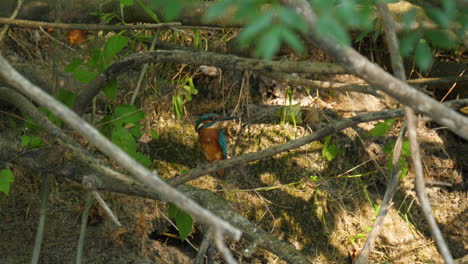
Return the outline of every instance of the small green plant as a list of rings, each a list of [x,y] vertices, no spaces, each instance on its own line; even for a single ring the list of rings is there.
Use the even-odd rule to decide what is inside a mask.
[[[21,145],[23,149],[36,149],[41,147],[44,146],[44,141],[41,137],[25,135],[21,137]]]
[[[407,174],[408,170],[408,163],[407,159],[411,156],[410,145],[407,139],[402,142],[402,149],[399,161],[399,167],[402,172],[400,178],[404,178]],[[367,133],[367,136],[371,136],[370,135],[378,137],[385,135],[393,126],[397,121],[394,119],[388,119],[383,122],[378,123],[376,126]],[[391,155],[388,161],[388,167],[391,172],[392,168],[392,163],[393,151],[396,141],[392,140],[385,144],[383,149],[384,153]]]
[[[408,160],[411,156],[410,144],[408,139],[405,139],[402,144],[402,148],[400,157],[398,163],[399,163],[399,167],[402,173],[401,172],[400,178],[403,179],[407,174],[409,166]],[[386,154],[390,154],[390,157],[388,161],[387,165],[390,171],[392,170],[392,164],[393,150],[396,142],[397,141],[393,140],[385,144],[383,150]]]
[[[168,217],[172,219],[175,219],[176,224],[179,234],[181,240],[185,240],[188,236],[192,230],[192,226],[193,220],[191,216],[185,212],[181,210],[173,204],[169,203],[168,213]]]
[[[178,119],[181,119],[183,115],[184,111],[184,107],[185,103],[192,101],[192,95],[196,95],[198,94],[198,90],[196,89],[192,78],[187,77],[183,80],[182,84],[183,90],[179,89],[175,91],[173,96],[172,99],[172,107],[173,111]]]
[[[299,104],[294,105],[293,102],[293,96],[292,91],[293,90],[289,89],[285,92],[287,93],[286,95],[288,99],[288,105],[280,108],[275,112],[275,115],[279,116],[281,124],[285,124],[291,122],[294,126],[295,127],[303,122],[302,117],[302,110]]]
[[[143,112],[130,105],[122,104],[115,106],[114,113],[106,116],[102,119],[101,128],[101,132],[112,140],[112,142],[118,146],[128,154],[143,165],[147,167],[151,166],[151,160],[137,150],[136,138],[140,138],[142,135],[140,121],[145,118]],[[100,73],[108,67],[117,54],[123,50],[129,43],[130,38],[119,35],[115,35],[107,39],[102,49],[94,49],[89,59],[85,62],[80,58],[73,59],[71,63],[66,66],[64,70],[66,72],[73,73],[74,78],[79,82],[85,84],[90,82]],[[116,78],[107,83],[103,90],[110,102],[114,104],[117,93],[118,84]],[[133,1],[125,1],[123,0],[119,2],[123,6],[133,5]],[[156,131],[151,130],[151,135],[155,138],[158,136]],[[74,100],[70,100],[70,107]]]
[[[341,149],[336,145],[332,144],[331,143],[332,135],[325,137],[325,140],[324,145],[322,151],[322,155],[323,157],[327,158],[328,161],[332,161],[334,159],[342,153]]]
[[[11,184],[14,182],[14,176],[12,171],[8,169],[2,169],[4,170],[0,170],[0,192],[2,192],[6,195],[9,195],[10,191]]]
[[[396,120],[394,119],[386,119],[388,120],[384,120],[384,122],[380,122],[372,129],[367,133],[367,136],[373,135],[371,136],[377,137],[385,135],[393,126],[396,122]]]
[[[317,182],[318,180],[318,176],[314,175],[310,176],[309,179],[313,182]]]

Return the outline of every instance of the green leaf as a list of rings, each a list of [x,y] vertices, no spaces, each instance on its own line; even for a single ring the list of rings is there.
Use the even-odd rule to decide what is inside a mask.
[[[117,79],[113,79],[105,85],[103,89],[104,92],[107,98],[113,103],[115,102],[115,100],[117,92]]]
[[[142,126],[138,124],[136,125],[131,128],[130,127],[130,132],[134,137],[139,138],[142,136],[141,127]]]
[[[169,203],[168,212],[168,217],[172,219],[175,218],[176,220],[176,225],[179,231],[179,235],[182,240],[185,240],[191,231],[192,229],[192,223],[193,221],[191,216],[171,203]]]
[[[176,115],[177,118],[181,118],[183,114],[183,102],[182,95],[175,93],[172,98],[172,104],[173,110]]]
[[[172,203],[168,203],[168,217],[171,219],[175,218],[179,211],[179,209]]]
[[[415,59],[416,63],[420,68],[423,72],[424,71],[428,70],[433,61],[432,52],[429,46],[426,41],[421,39],[418,44],[415,51]]]
[[[185,212],[181,210],[180,210],[176,217],[176,223],[179,233],[180,238],[181,240],[185,240],[188,236],[190,233],[192,229],[192,223],[193,221],[191,216]]]
[[[151,129],[151,137],[154,139],[158,139],[159,137],[159,135],[157,131],[153,129]]]
[[[440,9],[429,6],[425,6],[425,11],[428,17],[436,23],[442,28],[444,29],[448,29],[450,25],[450,20],[448,16],[442,11]]]
[[[140,0],[136,0],[136,1],[143,9],[155,22],[160,23],[160,21],[157,15],[146,5]]]
[[[147,168],[149,168],[151,166],[152,162],[149,158],[141,153],[137,152],[132,156],[138,161],[138,162]]]
[[[185,95],[184,93],[186,100],[190,102],[192,99],[192,95],[191,97],[190,93],[186,93]]]
[[[262,3],[266,0],[252,1],[244,1],[246,0],[241,1],[237,1],[233,0],[234,6],[237,10],[234,15],[231,19],[234,23],[241,23],[244,21],[252,21],[258,17],[263,11],[261,7]],[[273,9],[277,9],[278,5],[274,3],[272,3]]]
[[[191,89],[190,86],[186,85],[184,85],[183,88],[186,92],[190,93]]]
[[[242,48],[243,47],[244,47],[257,37],[265,30],[269,28],[271,29],[271,24],[273,17],[275,13],[272,9],[262,13],[253,21],[246,27],[240,32],[238,40]]]
[[[340,1],[340,3],[336,8],[336,17],[346,24],[347,25],[355,27],[360,26],[362,20],[364,20],[364,17],[361,19],[362,13],[357,10],[356,9],[356,3],[354,3],[354,1],[347,0],[345,1]]]
[[[102,52],[104,59],[105,62],[109,62],[112,58],[126,46],[128,42],[128,38],[120,35],[116,35],[111,37],[106,41],[106,42],[104,46],[103,53]]]
[[[152,8],[156,8],[163,11],[163,14],[165,18],[166,22],[168,22],[174,20],[180,13],[183,7],[188,8],[188,4],[189,4],[194,1],[180,0],[152,0],[151,2],[151,6]]]
[[[396,142],[396,140],[392,140],[388,142],[384,145],[383,149],[384,153],[389,154],[391,154],[393,151],[394,146]],[[390,160],[391,162],[391,159]]]
[[[26,136],[22,136],[21,139],[21,145],[22,147],[26,147],[30,142],[32,138],[30,137],[32,136],[24,135]]]
[[[105,69],[106,68],[104,63],[101,50],[97,48],[96,48],[94,49],[93,49],[91,57],[88,60],[86,64],[89,68],[93,68],[99,70],[97,71],[101,71]]]
[[[11,170],[7,169],[2,169],[4,170],[0,170],[0,192],[2,192],[6,194],[7,195],[9,195],[11,184],[13,181],[14,183],[14,176]]]
[[[457,44],[454,39],[452,39],[448,32],[445,30],[429,30],[431,31],[426,31],[425,34],[426,38],[435,46],[442,49],[449,49],[456,48]]]
[[[136,144],[135,140],[131,134],[128,130],[120,126],[115,126],[112,131],[112,136],[111,134],[112,142],[118,146],[124,151],[129,154],[129,155],[134,156],[136,152]]]
[[[456,15],[457,11],[457,5],[456,1],[450,0],[442,0],[442,4],[444,11],[448,18],[448,19],[452,20]],[[464,12],[462,8],[460,11],[463,15],[463,12],[466,16],[466,9]]]
[[[403,19],[403,23],[404,27],[406,30],[410,30],[412,24],[415,20],[416,14],[416,9],[414,8],[412,9],[411,9],[407,12],[404,14]]]
[[[92,72],[81,68],[76,68],[74,72],[74,76],[77,81],[83,84],[86,84],[92,81],[97,75],[97,73],[96,72]]]
[[[415,32],[406,34],[401,38],[400,43],[400,54],[403,56],[408,56],[414,49],[417,44],[419,39],[420,39],[420,35],[417,33],[413,33]]]
[[[324,156],[329,161],[333,160],[335,158],[342,153],[338,146],[334,145],[330,145],[322,150],[322,156]]]
[[[44,144],[44,142],[42,138],[34,136],[31,136],[30,144],[32,149],[34,149],[42,147]]]
[[[408,167],[406,162],[405,161],[406,166],[402,167],[400,167],[400,169],[402,172],[400,176],[400,179],[404,179],[406,176],[408,172]]]
[[[38,109],[40,111],[52,122],[57,126],[60,127],[62,126],[62,121],[55,115],[46,108],[42,106],[39,106]]]
[[[279,16],[282,23],[289,27],[297,30],[301,32],[306,32],[308,27],[303,18],[298,15],[293,9],[284,7],[279,8]]]
[[[64,72],[69,73],[73,72],[76,69],[83,64],[83,61],[81,59],[77,58],[76,58],[72,60],[72,62],[65,66],[64,71]]]
[[[403,141],[402,146],[402,155],[408,157],[412,156],[411,155],[411,151],[409,139],[408,141],[407,139]]]
[[[136,124],[141,120],[144,118],[144,113],[136,108],[137,107],[129,105],[123,104],[121,104],[116,107],[115,112],[113,116],[113,119],[117,119],[116,120],[112,122],[117,125],[122,126],[122,124]]]
[[[284,28],[281,32],[281,34],[286,43],[292,48],[299,54],[303,54],[304,52],[304,47],[299,37],[290,30],[288,28]]]
[[[133,6],[134,4],[133,0],[120,0],[120,4],[123,6]]]
[[[368,28],[362,31],[358,37],[356,38],[354,42],[358,42],[362,40],[374,30],[371,26],[370,28]]]
[[[378,123],[374,128],[369,131],[369,132],[372,136],[377,137],[385,135],[391,128],[395,121],[394,119],[389,119],[393,121],[386,121]]]
[[[72,92],[64,89],[60,89],[58,92],[57,96],[56,96],[58,100],[68,107],[71,108],[73,105],[76,99],[76,95]]]
[[[313,0],[311,1],[310,1],[312,6],[317,9],[321,11],[328,11],[333,9],[334,7],[335,1],[331,1],[317,0]]]
[[[316,29],[317,27],[317,33],[321,36],[325,36],[330,37],[342,44],[345,45],[349,46],[350,44],[350,39],[348,34],[344,27],[336,20],[336,18],[331,15],[327,14],[325,14],[320,16],[317,22]]]
[[[204,24],[205,23],[208,23],[222,16],[228,9],[233,3],[233,1],[227,0],[223,0],[219,1],[214,1],[213,4],[208,10],[205,14],[202,20]]]
[[[282,27],[279,25],[273,25],[263,34],[261,35],[257,46],[254,55],[260,57],[261,57],[267,60],[271,60],[274,55],[276,54],[280,47],[281,41],[280,36],[281,38]]]
[[[331,141],[332,136],[330,135],[325,137],[324,146],[325,148],[328,147]]]

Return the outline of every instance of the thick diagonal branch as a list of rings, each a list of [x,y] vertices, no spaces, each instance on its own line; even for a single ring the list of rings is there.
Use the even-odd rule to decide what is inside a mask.
[[[156,172],[152,172],[147,169],[130,157],[122,150],[113,144],[93,127],[81,119],[74,112],[67,108],[27,80],[11,67],[9,63],[0,55],[0,75],[14,87],[48,109],[60,118],[71,127],[78,131],[100,150],[107,155],[115,160],[123,167],[130,172],[141,182],[147,185],[155,192],[166,200],[172,202],[182,209],[201,221],[231,235],[234,239],[239,240],[241,233],[239,230],[202,207],[194,201],[173,188],[158,177]]]

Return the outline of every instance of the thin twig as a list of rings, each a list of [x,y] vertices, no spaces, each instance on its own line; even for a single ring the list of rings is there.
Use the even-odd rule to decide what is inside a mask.
[[[90,211],[93,200],[92,192],[87,190],[85,202],[85,207],[83,211],[81,221],[80,232],[77,249],[76,258],[76,264],[81,264],[82,254],[83,256],[84,241],[86,234],[87,225],[89,212]]]
[[[72,29],[79,30],[98,31],[103,30],[113,30],[117,31],[124,30],[153,29],[162,28],[168,28],[181,25],[181,23],[177,22],[166,23],[152,24],[124,25],[115,25],[93,24],[75,24],[57,23],[37,21],[26,20],[7,18],[0,17],[0,24],[4,24],[9,25],[20,27],[35,28],[43,27],[44,28],[65,29],[70,30]]]
[[[15,19],[22,5],[23,1],[24,0],[18,0],[17,3],[17,5],[15,9],[10,17],[10,19]],[[9,25],[5,24],[7,25],[4,25],[1,32],[0,33],[0,42],[1,42],[4,36],[8,30],[9,29]]]
[[[39,221],[37,228],[32,257],[31,262],[33,264],[39,263],[39,259],[44,233],[45,221],[48,201],[49,187],[49,177],[48,173],[45,173],[43,179],[41,187],[41,203]]]
[[[119,227],[123,226],[122,225],[119,221],[118,219],[101,196],[97,191],[93,190],[92,193],[94,197],[98,202],[104,210],[109,216],[114,223]]]
[[[81,55],[80,53],[71,47],[55,38],[52,36],[41,27],[39,27],[40,31],[45,35],[55,42],[61,45],[70,50],[77,55]]]
[[[142,82],[143,79],[146,73],[148,66],[148,64],[144,64],[142,69],[141,69],[139,77],[137,83],[134,93],[133,93],[130,101],[130,105],[134,105],[134,103],[139,92]],[[159,29],[155,34],[149,50],[149,51],[153,51],[157,42],[157,41],[159,34]]]
[[[233,257],[231,254],[229,249],[228,249],[223,241],[223,235],[221,230],[216,230],[214,233],[214,239],[215,245],[221,255],[227,264],[237,264],[237,262]]]

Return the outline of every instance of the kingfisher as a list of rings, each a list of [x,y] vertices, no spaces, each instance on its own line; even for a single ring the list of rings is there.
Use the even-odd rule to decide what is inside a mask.
[[[227,143],[226,138],[222,130],[219,128],[222,121],[234,119],[236,118],[229,116],[223,117],[220,115],[213,113],[206,113],[197,120],[195,125],[195,129],[199,136],[198,140],[201,145],[204,154],[206,158],[209,162],[213,162],[226,159],[227,157]],[[224,179],[224,168],[216,171],[217,176]]]

